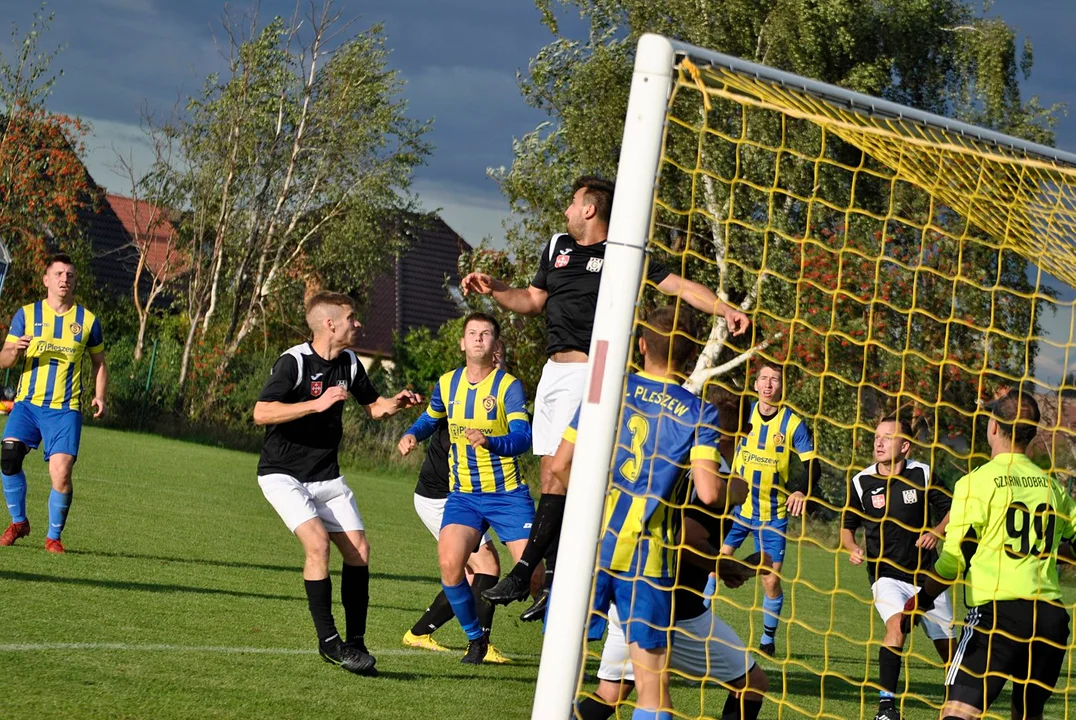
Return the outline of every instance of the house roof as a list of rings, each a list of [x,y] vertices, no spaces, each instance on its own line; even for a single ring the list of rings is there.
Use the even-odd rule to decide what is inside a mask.
[[[159,274],[166,279],[176,276],[186,269],[186,263],[175,248],[176,230],[169,216],[171,212],[151,203],[115,194],[106,194],[105,200],[122,225],[131,242],[148,245],[146,264],[155,275]]]
[[[423,217],[412,216],[407,219],[418,223],[415,230],[409,233],[413,238],[407,250],[398,255],[372,285],[363,321],[363,328],[355,348],[362,353],[390,358],[394,350],[394,336],[422,326],[436,331],[444,322],[461,314],[461,308],[448,290],[458,286],[460,280],[457,263],[460,253],[471,251],[472,247],[436,214]]]

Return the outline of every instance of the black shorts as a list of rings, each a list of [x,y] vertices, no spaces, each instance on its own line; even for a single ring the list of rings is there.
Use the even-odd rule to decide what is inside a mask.
[[[972,608],[966,617],[964,629],[946,677],[947,698],[985,711],[994,702],[1009,679],[1014,683],[1012,698],[1018,716],[1039,716],[1053,691],[1063,665],[1070,632],[1068,611],[1061,606],[1047,601],[1007,600]]]

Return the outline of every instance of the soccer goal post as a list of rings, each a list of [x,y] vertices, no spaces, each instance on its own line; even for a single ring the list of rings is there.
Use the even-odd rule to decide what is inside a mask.
[[[816,501],[840,513],[847,480],[868,463],[875,422],[885,411],[911,409],[922,423],[914,452],[937,468],[970,469],[981,447],[977,402],[1006,383],[1061,397],[1073,342],[1071,321],[1067,336],[1050,335],[1041,323],[1047,309],[1073,314],[1076,273],[1076,156],[1022,140],[647,33],[638,41],[572,471],[532,713],[534,720],[569,717],[582,683],[598,542],[634,334],[647,291],[641,276],[647,251],[656,252],[681,275],[699,274],[750,313],[753,327],[745,340],[734,340],[715,325],[688,387],[719,383],[750,402],[749,357],[762,354],[785,364],[785,402],[804,418],[837,489]],[[850,717],[864,708],[837,706],[824,689],[832,677],[862,691],[877,679],[861,660],[882,638],[861,570],[821,580],[783,574],[788,595],[777,662],[790,663],[798,645],[821,648],[819,691],[780,699],[785,717]],[[1070,461],[1074,435],[1064,427],[1059,407],[1043,424],[1050,435],[1045,451],[1054,469]],[[836,552],[789,527],[788,567],[807,568],[813,554]],[[760,594],[722,606],[731,613],[760,615]],[[841,641],[861,654],[858,663],[831,663],[831,648]],[[737,627],[750,647],[760,622],[747,618]],[[934,651],[911,642],[908,652],[936,665]],[[1035,369],[1047,357],[1060,360],[1061,376]],[[938,708],[938,699],[908,691],[909,701]],[[841,623],[854,615],[866,625],[861,637]],[[800,608],[796,587],[805,588]]]

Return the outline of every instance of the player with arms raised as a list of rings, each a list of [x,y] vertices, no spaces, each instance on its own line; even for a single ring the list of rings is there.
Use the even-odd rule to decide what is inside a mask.
[[[0,357],[0,368],[14,368],[21,354],[25,356],[14,404],[5,427],[0,459],[3,489],[12,522],[0,538],[0,546],[8,546],[31,532],[26,510],[26,478],[21,465],[29,451],[43,443],[43,457],[48,464],[52,488],[48,501],[49,527],[44,548],[53,553],[65,553],[61,538],[72,500],[72,473],[79,451],[82,422],[81,406],[83,362],[89,355],[95,387],[92,402],[95,418],[103,417],[108,379],[101,324],[94,314],[73,300],[78,276],[71,258],[65,254],[56,254],[47,259],[43,281],[47,292],[45,300],[23,306],[14,315]]]
[[[1070,555],[1075,534],[1076,505],[1068,493],[1028,458],[1025,451],[1035,436],[1041,413],[1033,396],[1020,390],[1014,390],[984,407],[989,414],[986,433],[992,460],[956,482],[943,549],[921,591],[906,602],[904,620],[904,633],[934,607],[937,598],[963,573],[965,600],[969,612],[946,679],[947,699],[941,713],[942,720],[973,720],[981,717],[997,698],[1007,681],[1012,679],[1011,712],[1012,719],[1040,720],[1063,666],[1071,627],[1059,582],[1056,557],[1062,544]]]
[[[359,326],[350,296],[321,291],[307,301],[306,320],[314,339],[288,349],[278,358],[255,406],[252,414],[255,424],[267,426],[258,469],[258,482],[265,497],[302,545],[306,556],[302,575],[322,659],[357,674],[374,674],[375,659],[368,651],[364,640],[369,602],[369,548],[364,525],[353,494],[340,472],[337,450],[343,434],[343,401],[351,394],[373,419],[380,420],[421,402],[421,397],[405,390],[390,398],[380,397],[354,352],[349,350]],[[341,639],[332,616],[332,590],[329,572],[330,541],[337,546],[343,558],[341,577],[341,600],[345,611],[347,642]]]
[[[444,507],[438,546],[443,590],[470,643],[462,663],[481,664],[489,652],[489,636],[477,614],[475,598],[465,576],[466,563],[490,526],[517,561],[522,553],[534,515],[534,506],[518,457],[531,448],[531,430],[522,382],[494,365],[494,355],[499,342],[500,328],[497,318],[481,313],[472,313],[465,318],[460,346],[466,358],[465,365],[443,375],[435,387],[426,410],[401,439],[397,448],[405,456],[422,440],[432,435],[439,419],[447,418],[451,447],[449,463],[452,486]]]
[[[852,565],[860,565],[866,560],[875,606],[885,624],[886,632],[879,654],[880,701],[875,720],[901,720],[896,700],[905,636],[901,628],[902,612],[906,601],[918,592],[924,581],[923,572],[932,568],[937,558],[935,550],[948,522],[950,498],[927,464],[907,459],[911,449],[911,426],[906,420],[888,416],[877,425],[874,443],[875,463],[853,476],[843,517],[841,535],[843,548],[848,551]],[[953,610],[947,594],[942,594],[923,621],[924,630],[935,646],[943,663],[948,663],[952,654]],[[861,527],[865,530],[866,550],[856,544],[855,533]]]
[[[682,512],[678,506],[687,499],[689,485],[686,470],[690,467],[696,495],[705,506],[723,503],[726,483],[719,475],[718,410],[680,386],[675,372],[684,366],[694,349],[691,324],[671,306],[654,310],[647,318],[638,347],[644,359],[644,371],[628,375],[613,464],[612,485],[607,495],[599,547],[598,575],[595,587],[595,612],[606,613],[613,604],[629,651],[637,694],[637,707],[631,717],[671,719],[668,662],[670,629],[673,625],[673,597]],[[555,455],[552,468],[559,483],[567,485],[574,453],[578,418],[578,409]]]

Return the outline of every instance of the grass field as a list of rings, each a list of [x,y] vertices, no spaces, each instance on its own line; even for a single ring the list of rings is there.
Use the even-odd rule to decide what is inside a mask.
[[[438,590],[434,542],[412,511],[410,473],[370,474],[359,468],[344,468],[370,531],[373,576],[368,643],[378,659],[380,678],[359,678],[325,664],[317,657],[300,574],[301,550],[262,497],[255,481],[256,456],[152,437],[87,428],[75,477],[75,502],[64,539],[69,554],[55,557],[43,552],[48,482],[39,453],[27,458],[32,536],[0,552],[0,717],[7,718],[523,718],[529,717],[540,644],[539,628],[518,622],[522,603],[498,612],[493,642],[516,661],[512,665],[471,668],[459,664],[466,642],[455,622],[437,635],[455,651],[447,656],[405,649],[398,642]],[[873,678],[878,646],[863,643],[873,633],[880,638],[881,623],[861,598],[869,593],[864,572],[839,557],[806,543],[790,548],[786,569],[798,581],[786,590],[785,621],[777,646],[781,662],[763,661],[773,684],[762,718],[827,717],[845,719],[874,717],[876,689],[860,687],[863,678]],[[756,604],[760,590],[751,584],[721,596],[721,614],[755,645],[761,617],[733,606]],[[719,715],[725,692],[675,682],[675,699],[680,712]],[[942,672],[916,660],[902,678],[921,697],[937,699]],[[905,703],[906,719],[937,717],[921,702]],[[1047,710],[1047,717],[1066,717],[1068,703],[1058,696]],[[929,657],[933,650],[920,633],[912,649]]]

